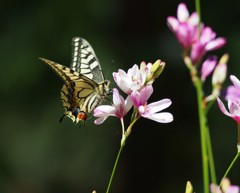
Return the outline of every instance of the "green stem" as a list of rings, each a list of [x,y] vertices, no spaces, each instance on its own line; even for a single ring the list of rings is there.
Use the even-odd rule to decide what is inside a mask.
[[[209,159],[209,166],[210,170],[211,182],[215,184],[217,183],[216,177],[215,166],[213,157],[212,148],[210,135],[209,128],[208,129],[207,125],[205,125],[206,136],[206,140],[207,148]]]
[[[229,166],[227,170],[222,178],[221,183],[220,181],[219,187],[221,187],[222,182],[224,178],[226,178],[228,174],[237,160],[240,156],[240,148],[239,150],[240,142],[240,124],[238,124],[238,139],[237,144],[238,152]]]
[[[237,144],[238,152],[240,152],[240,148],[239,150],[240,144],[240,124],[238,124],[238,137]]]
[[[240,156],[240,152],[238,152],[233,160],[229,166],[222,179],[219,185],[220,188],[221,185],[223,180],[228,174],[237,160]]]
[[[201,18],[201,11],[200,0],[195,0],[196,13],[197,11],[199,18],[198,28],[199,26],[199,32],[200,32]],[[200,33],[199,34],[200,36]]]
[[[125,129],[124,122],[123,118],[120,119],[122,128],[122,134],[121,145],[121,147],[124,142],[126,137],[125,134]]]
[[[109,193],[113,178],[114,177],[116,168],[121,154],[122,150],[125,145],[127,139],[131,132],[132,128],[134,124],[139,118],[140,117],[136,117],[136,118],[132,120],[126,131],[125,133],[125,131],[123,119],[121,119],[122,131],[123,133],[122,134],[121,145],[116,158],[112,172],[110,178],[107,188],[106,193]]]
[[[125,144],[126,138],[123,139],[125,139],[123,143],[121,143],[121,145],[117,155],[113,169],[111,175],[108,185],[106,192],[106,193],[110,193],[109,192],[112,182],[115,172],[119,159],[123,148]]]
[[[192,80],[196,80],[194,82],[195,89],[196,87],[198,106],[198,110],[200,126],[201,147],[202,155],[203,176],[203,179],[204,193],[209,193],[209,181],[208,162],[207,148],[206,137],[206,118],[204,109],[202,101],[203,99],[202,83],[200,79],[197,77],[196,77]]]
[[[206,108],[206,112],[205,110],[206,114],[207,114],[214,103],[215,103],[216,99],[217,98],[214,99],[209,102],[208,103]]]

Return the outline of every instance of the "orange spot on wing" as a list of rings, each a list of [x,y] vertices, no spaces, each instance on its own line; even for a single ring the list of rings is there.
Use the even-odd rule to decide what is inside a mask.
[[[80,112],[78,115],[78,119],[80,120],[84,120],[85,121],[87,117],[86,113],[84,112]]]

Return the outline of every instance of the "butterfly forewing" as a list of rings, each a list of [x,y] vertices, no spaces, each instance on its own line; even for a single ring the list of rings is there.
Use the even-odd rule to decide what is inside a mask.
[[[59,78],[62,78],[64,82],[76,81],[77,80],[81,79],[82,75],[75,71],[74,71],[69,68],[65,66],[52,61],[44,58],[38,58],[50,66],[54,71],[55,72],[61,77]]]
[[[69,69],[79,72],[79,73],[84,75],[93,80],[97,83],[103,83],[105,79],[103,75],[101,67],[94,51],[89,43],[84,39],[79,37],[76,37],[72,39],[72,61]]]

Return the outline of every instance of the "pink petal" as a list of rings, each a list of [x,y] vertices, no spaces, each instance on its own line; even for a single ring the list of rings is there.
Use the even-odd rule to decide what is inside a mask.
[[[174,32],[176,31],[179,25],[179,21],[174,17],[170,16],[167,18],[167,24],[170,29]]]
[[[211,193],[222,193],[221,189],[217,186],[219,185],[213,184],[212,185],[211,183],[210,188]]]
[[[133,105],[133,103],[130,96],[128,96],[125,100],[125,113],[126,113],[130,110]]]
[[[193,13],[192,13],[189,19],[189,24],[194,25],[194,26],[198,25],[199,21],[199,18],[197,13],[195,12]]]
[[[230,87],[229,85],[227,89],[226,90],[226,94],[225,98],[226,100],[230,100],[234,101],[235,100],[239,100],[240,98],[240,89],[232,85]]]
[[[139,107],[141,105],[140,102],[140,93],[139,92],[135,90],[135,92],[134,90],[131,94],[131,99],[134,105],[134,106]]]
[[[127,94],[131,93],[131,89],[128,83],[132,81],[130,81],[129,82],[128,77],[124,71],[120,69],[118,72],[120,73],[115,73],[114,71],[113,76],[114,80],[120,89]]]
[[[220,48],[226,44],[226,39],[221,37],[217,38],[216,39],[209,42],[207,43],[209,44],[207,44],[205,49],[208,51],[215,50]]]
[[[149,98],[152,94],[153,93],[153,89],[152,85],[147,85],[147,86],[143,88],[140,92],[141,99],[140,100],[140,105],[145,105],[145,104]]]
[[[101,117],[96,119],[94,122],[96,125],[102,124],[108,117],[109,116],[104,116],[106,117]]]
[[[118,74],[121,79],[128,79],[128,76],[126,72],[121,69],[119,69],[117,74]]]
[[[230,78],[235,87],[238,87],[236,88],[240,89],[240,82],[238,78],[236,76],[232,75],[231,74]]]
[[[209,57],[203,62],[201,70],[201,80],[204,81],[205,81],[206,77],[207,77],[211,74],[215,67],[217,63],[217,57],[215,56],[211,56]]]
[[[240,190],[238,186],[232,185],[230,185],[227,189],[225,193],[239,193]]]
[[[137,64],[136,65],[135,63],[133,67],[129,69],[127,75],[128,73],[128,77],[135,77],[139,72],[139,68]]]
[[[217,99],[218,105],[221,111],[226,115],[231,117],[231,115],[226,109],[224,105],[221,100],[217,97]]]
[[[177,17],[179,21],[184,22],[189,18],[189,12],[185,4],[184,3],[180,3],[177,10]]]
[[[191,46],[192,40],[192,38],[190,34],[189,35],[190,30],[188,24],[181,24],[176,31],[176,35],[179,42],[181,43],[183,47],[187,47]]]
[[[171,101],[170,99],[162,99],[162,100],[148,104],[147,107],[148,108],[150,113],[153,114],[162,110],[170,106],[172,102]]]
[[[200,60],[202,58],[206,51],[205,52],[205,48],[199,41],[195,43],[194,43],[190,54],[193,64],[194,64]]]
[[[160,123],[168,123],[173,121],[173,117],[171,113],[163,112],[162,113],[146,114],[141,115],[144,117]]]
[[[106,116],[106,113],[109,117],[110,115],[114,116],[115,108],[109,105],[101,105],[97,107],[94,109],[94,116],[97,117]]]
[[[238,102],[234,101],[228,100],[228,107],[231,115],[234,116],[240,117],[240,107]]]
[[[200,39],[201,43],[204,44],[208,43],[216,37],[216,33],[212,31],[213,30],[209,27],[205,27],[202,32]]]
[[[115,106],[119,106],[123,104],[124,104],[124,100],[122,96],[120,95],[118,90],[115,88],[113,90],[113,103]]]

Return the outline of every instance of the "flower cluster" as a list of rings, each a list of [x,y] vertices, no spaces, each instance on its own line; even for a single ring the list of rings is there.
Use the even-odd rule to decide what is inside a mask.
[[[205,27],[203,23],[199,24],[199,18],[197,13],[196,12],[192,13],[189,17],[189,12],[185,4],[184,3],[180,3],[177,10],[177,18],[170,16],[167,19],[167,23],[169,27],[174,33],[177,39],[185,50],[190,52],[190,56],[193,64],[195,64],[199,62],[206,53],[206,52],[210,51],[215,50],[221,47],[226,44],[226,39],[222,37],[220,37],[216,38],[216,34],[211,28],[207,26]]]
[[[180,3],[177,10],[177,18],[170,16],[167,19],[167,23],[170,29],[172,30],[183,49],[183,53],[184,61],[187,66],[191,71],[192,77],[193,80],[196,80],[196,75],[198,74],[197,69],[199,67],[199,63],[203,60],[207,52],[219,49],[226,44],[226,39],[222,37],[216,37],[216,33],[209,27],[204,25],[203,23],[199,23],[199,15],[195,12],[190,15],[188,9],[184,3]],[[206,97],[206,102],[215,99],[220,93],[221,86],[225,79],[226,78],[227,68],[228,55],[224,54],[218,62],[217,56],[208,56],[203,62],[199,71],[201,77],[201,81],[204,83],[207,77],[212,73],[212,87],[213,85],[212,93]]]
[[[126,72],[120,69],[116,72],[113,73],[113,77],[117,85],[122,91],[128,95],[126,99],[121,96],[116,88],[113,89],[113,105],[102,105],[97,107],[94,111],[94,116],[98,118],[95,120],[95,124],[100,124],[104,121],[110,116],[114,116],[122,120],[129,110],[134,106],[134,112],[135,118],[144,117],[161,123],[165,123],[172,122],[173,118],[172,114],[165,112],[159,112],[171,105],[171,99],[165,99],[152,103],[148,104],[147,102],[153,92],[152,84],[156,78],[160,75],[166,64],[158,59],[154,64],[150,63],[147,64],[144,62],[141,63],[140,68],[136,64]]]

